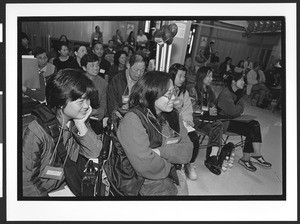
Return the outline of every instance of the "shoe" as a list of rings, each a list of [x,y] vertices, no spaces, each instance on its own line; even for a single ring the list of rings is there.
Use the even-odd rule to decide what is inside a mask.
[[[216,175],[220,175],[221,171],[220,169],[221,169],[218,163],[218,161],[217,156],[212,156],[208,158],[207,158],[204,163],[207,168],[213,173]]]
[[[250,161],[245,161],[241,159],[239,159],[238,163],[243,166],[248,170],[254,172],[258,169],[252,164],[253,163],[249,160]]]
[[[270,163],[265,161],[263,157],[261,156],[251,156],[250,161],[251,159],[253,163],[256,163],[263,167],[270,167],[273,165]]]
[[[192,180],[196,180],[197,179],[197,175],[195,169],[196,171],[195,164],[193,163],[187,163],[189,164],[185,164],[184,167],[185,173],[188,178]]]

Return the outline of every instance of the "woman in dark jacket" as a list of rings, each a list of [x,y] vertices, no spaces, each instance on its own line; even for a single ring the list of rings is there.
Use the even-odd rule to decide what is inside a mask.
[[[58,189],[65,181],[67,176],[71,180],[74,176],[61,172],[61,179],[46,176],[47,172],[58,173],[58,170],[51,168],[55,163],[55,168],[64,168],[67,160],[77,163],[80,157],[89,158],[97,158],[102,148],[102,143],[86,121],[89,117],[92,111],[90,102],[97,103],[97,92],[92,82],[78,70],[70,69],[65,69],[51,76],[47,82],[46,89],[46,98],[47,106],[52,112],[57,119],[56,121],[60,131],[57,143],[54,143],[54,139],[34,118],[30,123],[23,127],[22,161],[23,169],[23,197],[46,197],[52,191]],[[68,153],[63,160],[60,154],[61,147],[57,147],[60,139]]]
[[[205,166],[213,173],[217,175],[221,174],[220,168],[218,161],[218,155],[222,138],[223,128],[223,123],[220,121],[206,122],[205,118],[213,117],[217,115],[217,111],[215,105],[215,96],[210,84],[212,81],[212,71],[210,67],[202,66],[204,67],[199,68],[197,72],[196,88],[197,96],[196,103],[197,101],[197,106],[199,110],[204,116],[196,117],[194,121],[195,125],[195,129],[200,131],[205,134],[209,136],[209,141],[207,146],[206,155]]]
[[[253,162],[258,164],[264,167],[272,167],[271,163],[265,161],[261,153],[261,145],[262,141],[260,125],[258,121],[254,120],[249,120],[248,122],[235,120],[231,120],[227,128],[227,131],[233,132],[241,135],[246,136],[245,145],[243,152],[243,157],[239,160],[239,164],[243,166],[248,170],[253,172],[256,171],[256,167],[251,163]],[[226,80],[227,87],[221,91],[218,97],[217,102],[217,106],[220,114],[229,118],[236,118],[242,115],[244,111],[243,94],[244,80],[243,73],[238,73],[234,72],[234,73],[228,76]]]
[[[143,196],[156,195],[170,195],[187,194],[186,182],[180,171],[176,171],[179,181],[183,184],[177,185],[168,176],[174,164],[184,164],[190,161],[192,154],[193,146],[190,140],[186,129],[181,118],[176,110],[172,110],[175,98],[173,83],[168,73],[156,71],[152,71],[144,74],[133,87],[130,97],[129,106],[129,111],[122,120],[117,131],[117,136],[131,164],[138,176],[145,178],[140,190],[139,194]]]
[[[226,57],[225,61],[220,65],[219,70],[219,76],[223,79],[224,79],[233,72],[235,67],[232,63],[232,58],[230,57]]]

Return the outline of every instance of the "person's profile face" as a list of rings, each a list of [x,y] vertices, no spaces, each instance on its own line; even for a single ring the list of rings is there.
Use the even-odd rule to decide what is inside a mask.
[[[102,57],[104,52],[102,44],[96,44],[93,50],[93,51],[100,59]]]
[[[130,78],[134,81],[138,81],[139,78],[144,74],[145,70],[145,62],[136,62],[130,67],[129,72]]]
[[[47,64],[48,58],[46,54],[46,52],[43,53],[36,56],[38,63],[38,67],[41,68],[45,67]]]
[[[97,61],[93,62],[88,62],[86,68],[86,73],[90,75],[94,76],[98,75],[99,71],[99,62]]]
[[[123,49],[123,51],[127,52],[128,53],[129,53],[129,49],[126,45]]]
[[[76,54],[76,55],[80,60],[86,53],[87,55],[87,50],[85,46],[80,46]]]
[[[245,82],[244,81],[244,77],[242,77],[242,78],[236,81],[235,84],[238,89],[243,89],[244,87]]]
[[[185,62],[185,66],[189,68],[192,66],[192,61],[190,57],[188,58],[186,58]]]
[[[176,86],[181,87],[183,84],[185,80],[185,78],[186,72],[182,70],[178,70],[175,78],[174,82]]]
[[[127,58],[128,57],[124,54],[121,54],[119,58],[119,63],[123,65],[125,65]]]
[[[162,112],[170,112],[173,110],[175,97],[174,92],[174,86],[172,81],[170,80],[168,85],[169,85],[168,91],[162,96],[157,99],[154,104],[155,104],[155,109],[157,114],[159,114]]]
[[[208,71],[207,75],[206,76],[203,80],[203,85],[208,86],[211,84],[213,77],[212,79],[213,74],[212,71]]]
[[[151,59],[149,62],[147,69],[147,71],[154,71],[155,69],[155,59]]]

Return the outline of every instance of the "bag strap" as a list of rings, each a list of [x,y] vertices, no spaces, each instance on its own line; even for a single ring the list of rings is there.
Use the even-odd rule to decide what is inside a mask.
[[[52,137],[54,141],[54,146],[58,143],[57,150],[59,157],[63,160],[66,158],[67,152],[64,145],[63,146],[63,141],[61,137],[59,144],[58,142],[59,136],[60,131],[59,128],[58,121],[55,114],[44,104],[41,104],[32,111],[32,115],[36,116],[36,121],[40,124],[47,133]]]

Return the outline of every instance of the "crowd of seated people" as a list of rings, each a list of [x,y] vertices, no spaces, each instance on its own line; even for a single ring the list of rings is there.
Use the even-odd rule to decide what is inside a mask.
[[[218,70],[226,83],[217,99],[211,86],[214,69],[203,64],[196,69],[193,65],[191,55],[187,55],[184,64],[176,63],[170,66],[168,73],[155,70],[155,59],[151,55],[148,60],[144,46],[146,42],[137,37],[136,42],[131,32],[125,44],[118,29],[105,50],[103,43],[99,39],[101,35],[92,34],[90,48],[79,44],[74,47],[74,57],[70,55],[68,41],[60,41],[57,50],[58,56],[50,63],[46,51],[39,46],[32,52],[38,60],[41,88],[34,91],[22,85],[23,94],[40,103],[45,102],[55,115],[62,129],[63,144],[69,145],[70,132],[77,151],[70,150],[69,158],[76,163],[78,155],[88,158],[97,157],[102,147],[102,143],[97,136],[103,134],[103,119],[111,116],[114,111],[120,109],[128,111],[120,124],[117,134],[118,139],[136,174],[144,179],[139,191],[139,195],[187,195],[186,176],[192,180],[198,179],[195,167],[199,151],[199,133],[208,135],[204,164],[212,174],[221,175],[219,156],[222,148],[222,136],[225,131],[231,131],[246,137],[243,157],[237,162],[251,172],[256,171],[255,163],[263,167],[273,166],[263,158],[261,151],[262,138],[259,121],[253,120],[247,123],[231,120],[242,115],[244,110],[244,79],[247,79],[247,85],[252,85],[252,91],[259,91],[258,107],[269,94],[268,88],[281,86],[281,70],[270,67],[264,76],[259,63],[250,63],[249,59],[240,61],[237,66],[232,65],[232,57],[227,57]],[[23,172],[23,196],[46,196],[50,191],[60,188],[63,180],[55,181],[46,181],[39,176],[44,170],[51,157],[51,150],[54,146],[50,136],[44,136],[47,141],[46,145],[41,144],[42,139],[36,139],[36,133],[44,128],[33,122],[25,130],[23,142],[24,161]],[[113,55],[112,64],[105,56]],[[32,154],[41,156],[32,161]],[[139,51],[132,44],[138,43]],[[35,148],[29,148],[32,140]],[[27,168],[37,166],[35,170]],[[140,36],[145,35],[140,31]]]

